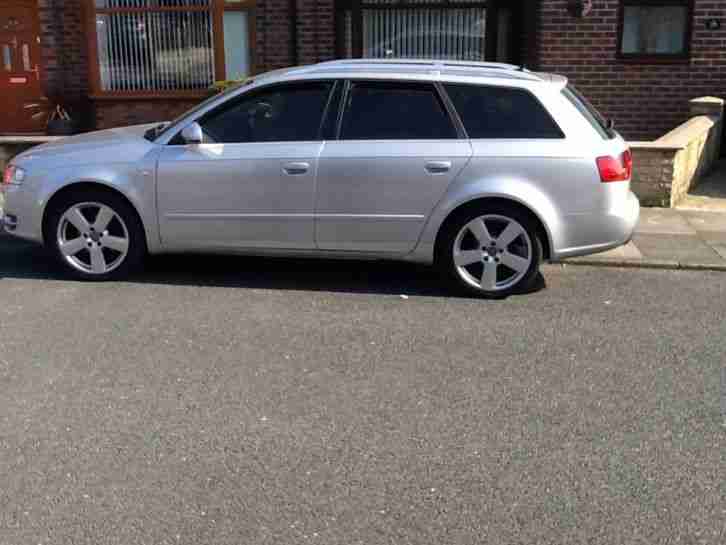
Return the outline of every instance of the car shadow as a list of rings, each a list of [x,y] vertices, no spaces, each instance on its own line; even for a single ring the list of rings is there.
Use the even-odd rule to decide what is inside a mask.
[[[142,271],[132,275],[126,282],[185,286],[316,291],[348,293],[448,297],[462,297],[444,286],[434,267],[404,262],[244,256],[229,256],[198,254],[170,254],[149,257]],[[41,246],[0,235],[0,279],[35,279],[67,281]],[[527,293],[539,291],[547,287],[541,273]]]

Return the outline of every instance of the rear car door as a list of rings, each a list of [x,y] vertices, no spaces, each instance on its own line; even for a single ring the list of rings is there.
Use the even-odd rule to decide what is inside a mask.
[[[345,94],[338,140],[326,141],[319,160],[316,205],[316,242],[319,249],[328,250],[383,253],[406,253],[414,248],[430,212],[471,156],[471,147],[467,140],[461,139],[436,85],[428,82],[384,81],[361,81],[350,81]]]
[[[219,106],[198,120],[204,135],[204,143],[187,145],[177,136],[160,153],[157,172],[159,222],[163,245],[174,248],[249,248],[314,249],[314,209],[316,164],[322,147],[321,123],[335,84],[330,81],[308,81],[272,85],[248,92]]]

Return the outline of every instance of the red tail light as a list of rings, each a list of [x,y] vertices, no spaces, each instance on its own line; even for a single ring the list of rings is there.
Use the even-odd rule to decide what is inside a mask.
[[[600,157],[596,160],[602,183],[624,181],[631,179],[633,167],[632,154],[630,150],[627,150],[618,158],[610,156]]]
[[[3,177],[3,184],[6,185],[10,184],[13,178],[14,174],[14,170],[12,166],[8,165],[4,170]]]

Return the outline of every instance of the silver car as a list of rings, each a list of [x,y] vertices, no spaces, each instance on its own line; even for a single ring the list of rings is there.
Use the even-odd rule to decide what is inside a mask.
[[[45,244],[64,270],[77,278],[102,280],[123,278],[150,252],[215,252],[408,260],[436,264],[450,284],[479,295],[503,296],[531,285],[541,262],[603,251],[627,243],[637,221],[640,207],[630,188],[632,157],[625,142],[564,77],[531,72],[503,64],[414,60],[342,60],[266,73],[211,99],[170,123],[97,131],[37,147],[16,157],[5,170],[3,227],[8,234]]]

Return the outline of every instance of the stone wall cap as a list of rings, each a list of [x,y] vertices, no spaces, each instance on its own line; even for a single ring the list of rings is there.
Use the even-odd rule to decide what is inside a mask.
[[[710,96],[703,97],[698,97],[690,100],[689,103],[698,103],[715,104],[724,105],[725,101],[721,98]]]
[[[627,143],[632,151],[678,151],[683,149],[687,146],[670,143],[663,143],[656,141],[635,141]]]
[[[701,116],[693,117],[660,138],[656,142],[662,144],[674,146],[685,147],[693,140],[698,138],[715,126],[718,120],[718,116],[707,116],[703,115]]]

